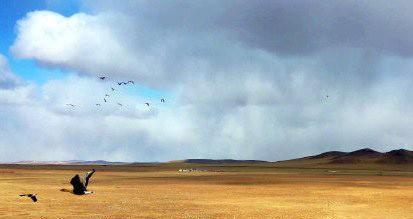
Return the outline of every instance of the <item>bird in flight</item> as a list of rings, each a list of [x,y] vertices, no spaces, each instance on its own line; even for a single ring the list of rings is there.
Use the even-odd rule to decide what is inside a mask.
[[[107,102],[106,98],[104,98],[104,102]]]
[[[121,107],[124,106],[120,103],[116,103]]]
[[[111,95],[105,94],[105,97],[109,97]]]
[[[73,104],[66,104],[66,105],[71,107],[75,107],[75,105]]]
[[[105,80],[107,78],[104,76],[98,78],[101,80]]]
[[[112,91],[116,91],[115,90],[112,86],[111,89]]]
[[[101,104],[97,103],[96,106],[101,106]]]
[[[38,194],[20,194],[19,196],[23,197],[26,196],[32,199],[33,202],[37,202],[37,198],[36,195]]]
[[[130,80],[127,82],[129,84],[130,83],[134,84],[134,81]]]
[[[150,104],[147,102],[144,104],[147,105],[149,108]]]
[[[161,101],[163,103],[165,103],[165,99],[162,98]]]

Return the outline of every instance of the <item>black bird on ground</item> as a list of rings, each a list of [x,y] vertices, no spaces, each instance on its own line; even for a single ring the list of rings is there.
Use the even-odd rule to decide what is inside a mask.
[[[165,99],[162,98],[161,101],[163,103],[165,103]]]
[[[20,194],[19,196],[23,197],[26,196],[32,199],[33,202],[37,202],[37,198],[36,195],[38,194]]]
[[[104,76],[98,78],[101,80],[105,80],[107,78]]]
[[[150,104],[147,102],[144,104],[147,105],[149,108]]]

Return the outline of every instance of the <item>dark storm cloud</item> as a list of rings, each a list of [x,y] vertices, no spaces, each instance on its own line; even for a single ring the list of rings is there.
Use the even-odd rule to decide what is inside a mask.
[[[136,22],[144,22],[148,28],[158,28],[161,35],[169,31],[181,31],[190,34],[194,32],[222,32],[252,47],[262,49],[282,55],[309,55],[326,48],[348,47],[372,49],[376,51],[404,56],[413,56],[413,41],[411,37],[413,33],[413,20],[411,16],[413,5],[411,1],[396,0],[396,1],[373,0],[357,1],[324,1],[320,0],[308,1],[294,1],[282,0],[278,1],[244,0],[231,1],[129,1],[121,5],[114,1],[102,1],[102,4],[93,4],[92,8],[96,10],[111,10],[115,8],[138,18]]]

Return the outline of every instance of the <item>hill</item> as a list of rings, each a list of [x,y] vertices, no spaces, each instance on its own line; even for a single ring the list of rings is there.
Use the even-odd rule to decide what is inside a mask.
[[[168,163],[178,163],[197,164],[239,164],[241,163],[246,164],[263,163],[267,163],[267,161],[259,160],[243,160],[225,159],[220,159],[216,160],[212,159],[188,159],[184,160],[171,161]]]
[[[362,149],[350,152],[333,151],[327,152],[312,156],[283,161],[275,162],[275,165],[279,167],[296,167],[319,168],[325,167],[326,168],[343,168],[366,169],[376,168],[383,169],[394,169],[413,170],[413,151],[403,149],[393,150],[385,153],[379,152],[369,148]]]

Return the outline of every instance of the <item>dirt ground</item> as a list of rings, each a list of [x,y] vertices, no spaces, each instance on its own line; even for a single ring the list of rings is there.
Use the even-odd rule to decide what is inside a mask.
[[[0,168],[0,218],[379,218],[413,218],[413,179],[412,175],[398,176],[391,176],[352,174],[333,174],[320,172],[306,173],[290,171],[242,172],[203,172],[181,173],[174,171],[126,171],[98,170],[92,179],[89,188],[95,194],[79,196],[66,192],[60,192],[62,188],[71,189],[69,179],[80,170],[53,170],[53,168],[40,170]],[[19,193],[37,193],[39,201],[35,204],[29,198],[19,197]]]

